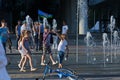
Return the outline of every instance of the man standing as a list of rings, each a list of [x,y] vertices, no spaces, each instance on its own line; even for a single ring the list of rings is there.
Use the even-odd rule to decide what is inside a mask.
[[[6,53],[6,43],[8,39],[9,35],[8,36],[9,30],[6,26],[6,24],[5,20],[2,20],[1,23],[2,26],[0,28],[0,39],[5,50]]]
[[[18,42],[20,38],[21,32],[21,21],[19,19],[17,26],[16,24],[15,33],[16,31],[17,42],[16,49],[18,49]]]
[[[43,40],[44,27],[42,23],[39,22],[39,38],[40,42],[39,46],[39,50],[42,50]]]
[[[67,26],[66,21],[63,21],[62,31],[62,35],[63,34],[67,35],[68,29],[68,24]]]
[[[38,21],[36,21],[35,23],[34,21],[33,32],[34,36],[33,34],[34,38],[35,45],[36,47],[35,46],[36,50],[37,51],[38,51],[39,43],[38,37],[39,33],[39,28]]]

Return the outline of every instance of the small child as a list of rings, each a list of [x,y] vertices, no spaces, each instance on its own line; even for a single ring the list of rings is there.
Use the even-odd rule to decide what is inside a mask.
[[[26,58],[29,60],[30,68],[31,71],[35,71],[37,69],[33,67],[32,58],[30,53],[31,53],[29,46],[29,41],[30,31],[26,31],[25,30],[24,35],[22,39],[22,42],[18,44],[21,46],[21,52],[22,50],[21,54],[24,55],[25,59],[24,58],[22,65],[21,63],[22,67],[21,65],[21,70],[19,71],[23,72],[26,72],[26,70],[24,70],[24,67],[26,62]]]
[[[18,50],[21,55],[21,57],[20,61],[18,65],[19,68],[21,68],[20,71],[25,72],[27,71],[25,69],[24,71],[24,66],[21,65],[25,64],[25,62],[27,58],[25,55],[26,55],[25,51],[23,50],[22,49],[22,39],[24,36],[25,35],[21,35],[19,40],[18,43]]]
[[[66,38],[65,34],[58,35],[60,34],[56,33],[60,39],[60,41],[58,47],[58,59],[59,63],[58,68],[62,68],[62,62],[64,58],[65,52],[66,49],[68,51],[68,44],[65,38]],[[66,57],[68,57],[68,52],[66,53]]]

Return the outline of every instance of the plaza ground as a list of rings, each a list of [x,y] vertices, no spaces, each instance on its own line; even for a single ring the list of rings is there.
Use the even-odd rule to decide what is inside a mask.
[[[79,39],[78,54],[76,54],[76,45],[75,47],[76,40],[74,39],[70,39],[69,42],[70,45],[69,46],[70,50],[68,60],[63,62],[64,66],[62,67],[65,68],[75,72],[76,75],[80,77],[81,78],[79,80],[83,80],[81,79],[82,77],[85,80],[120,80],[120,61],[119,57],[120,57],[119,53],[119,49],[117,52],[117,56],[116,59],[113,55],[113,59],[111,63],[110,51],[106,52],[107,55],[108,53],[107,59],[108,57],[109,61],[105,61],[105,64],[104,61],[104,57],[102,45],[102,39],[98,39],[102,36],[100,35],[95,35],[94,33],[94,36],[97,36],[97,39],[95,40],[97,45],[89,51],[89,56],[87,56],[87,51],[86,44],[84,42],[84,37],[81,38],[83,39]],[[38,69],[34,72],[30,72],[28,62],[26,65],[27,72],[20,72],[18,66],[17,66],[19,62],[20,58],[20,54],[18,52],[15,48],[15,44],[13,44],[12,51],[12,53],[11,54],[7,48],[7,57],[9,58],[10,62],[10,63],[7,67],[7,69],[12,79],[13,80],[36,80],[34,79],[39,78],[39,80],[42,80],[43,72],[45,67],[40,65],[40,61],[42,53],[41,51],[37,52],[33,49],[30,51],[32,51],[33,65]],[[56,75],[52,74],[49,77],[48,75],[46,80],[68,80],[66,79],[59,79]],[[54,59],[57,60],[57,53],[54,53],[53,55]],[[55,69],[59,66],[57,65],[55,65],[51,67],[54,69]],[[12,39],[13,43],[16,43],[15,40],[14,36]],[[46,62],[50,61],[49,60],[48,56],[47,54]],[[54,52],[54,50],[52,51]]]

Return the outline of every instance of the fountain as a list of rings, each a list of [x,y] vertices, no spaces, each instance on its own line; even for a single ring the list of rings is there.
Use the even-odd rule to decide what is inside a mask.
[[[111,34],[111,64],[113,61],[113,39],[112,41],[113,37],[113,31],[115,27],[115,21],[116,21],[113,15],[110,17],[110,26],[109,26]]]
[[[109,54],[105,54],[109,51],[110,42],[108,38],[108,37],[107,33],[103,33],[103,37],[102,35],[103,41],[103,47],[104,59],[104,68],[106,65],[106,60],[108,63],[109,59],[108,58]]]
[[[84,39],[85,43],[86,41],[86,45],[87,49],[86,47],[87,51],[87,64],[90,62],[88,61],[92,62],[94,65],[94,61],[96,61],[96,57],[94,55],[94,51],[93,50],[95,49],[93,49],[96,45],[96,43],[95,43],[93,38],[90,32],[87,32],[87,34],[85,38]],[[90,59],[91,60],[89,60],[89,59]]]
[[[114,54],[114,59],[116,62],[117,58],[117,52],[119,45],[119,39],[120,39],[118,35],[118,31],[114,31],[113,36],[113,44],[114,48],[113,46]]]
[[[27,28],[31,33],[30,35],[31,37],[31,41],[33,42],[30,42],[34,44],[31,44],[31,48],[32,46],[34,49],[35,43],[32,33],[32,28],[33,22],[32,18],[28,15],[26,16]]]
[[[59,38],[55,35],[53,35],[53,42],[52,49],[57,49],[58,43],[57,45],[58,39]],[[55,19],[53,19],[53,24],[52,22],[53,26],[52,27],[54,31],[57,31],[57,23]]]
[[[46,27],[44,26],[49,26],[47,18],[44,17],[43,20],[43,26]]]
[[[79,34],[86,34],[87,33],[88,25],[88,9],[87,0],[78,0],[80,4],[78,5],[80,6],[79,9]]]
[[[28,15],[26,17],[27,26],[31,29],[32,24],[33,22],[32,18]]]

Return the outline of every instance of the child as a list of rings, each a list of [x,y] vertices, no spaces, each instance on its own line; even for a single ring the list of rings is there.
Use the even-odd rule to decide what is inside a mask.
[[[48,52],[49,56],[50,54],[50,58],[51,60],[53,65],[57,64],[56,63],[53,59],[51,49],[51,45],[50,41],[51,37],[51,32],[49,31],[49,27],[47,25],[44,29],[43,38],[43,54],[41,58],[41,65],[46,65],[44,62],[46,53]]]
[[[24,65],[27,58],[25,55],[26,55],[25,51],[22,50],[22,40],[24,36],[24,35],[25,34],[21,35],[19,40],[18,43],[18,51],[19,51],[21,55],[21,59],[18,65],[19,68],[21,68],[20,71],[25,72],[27,71],[23,69],[24,66],[22,65]],[[24,63],[23,64],[23,62],[24,62]]]
[[[33,68],[32,59],[30,54],[31,52],[29,46],[29,40],[30,32],[29,31],[25,31],[24,36],[22,39],[22,45],[21,43],[22,47],[23,54],[25,54],[26,58],[29,59],[29,63],[30,65],[31,71],[35,71],[36,69],[37,68]],[[22,67],[20,71],[26,72],[25,71],[24,69],[23,69],[26,62],[26,61],[25,59],[22,65]]]
[[[65,38],[66,38],[66,35],[64,34],[58,35],[60,34],[56,33],[60,39],[60,41],[58,47],[58,59],[59,63],[58,68],[62,68],[62,62],[64,58],[65,50],[69,51],[68,50],[68,45],[67,47],[68,44]],[[68,53],[67,51],[66,57],[68,57]]]

